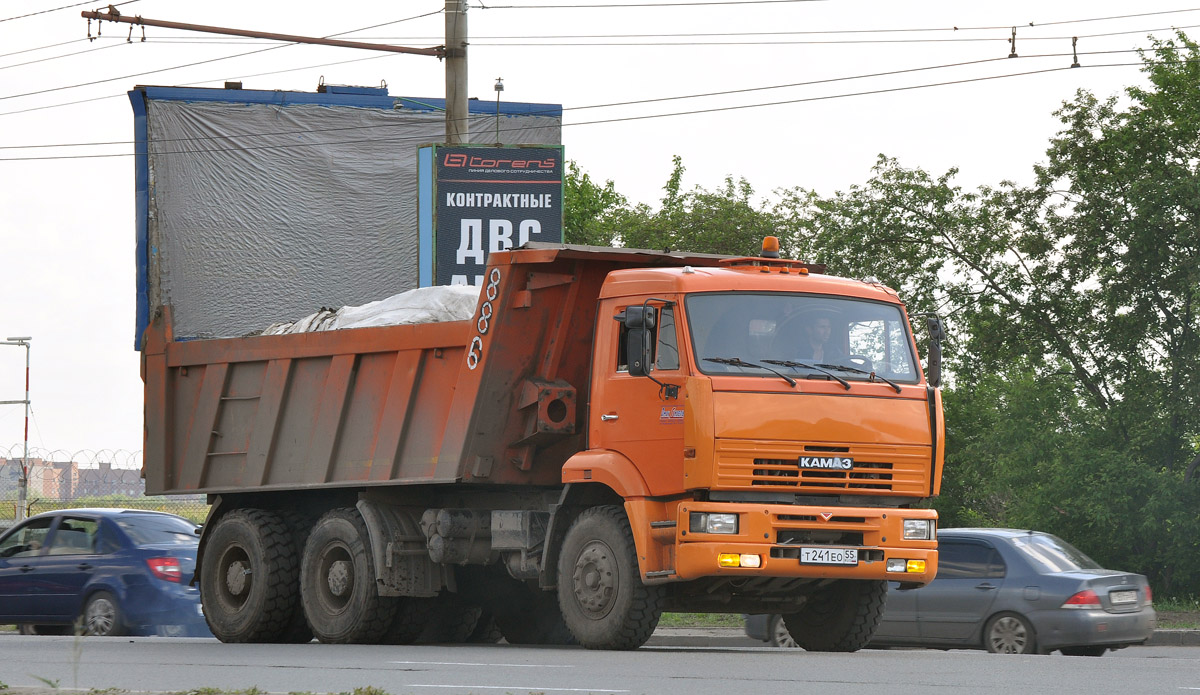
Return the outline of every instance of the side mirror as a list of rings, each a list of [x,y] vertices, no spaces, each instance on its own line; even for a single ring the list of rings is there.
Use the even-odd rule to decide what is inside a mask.
[[[649,376],[652,358],[651,341],[653,330],[656,325],[657,312],[655,307],[644,306],[631,306],[626,308],[623,320],[626,330],[626,353],[628,360],[628,371],[631,376]]]
[[[941,373],[942,357],[941,342],[945,335],[944,328],[939,317],[932,316],[927,319],[927,327],[930,341],[928,351],[927,381],[932,386],[936,388],[941,386]]]

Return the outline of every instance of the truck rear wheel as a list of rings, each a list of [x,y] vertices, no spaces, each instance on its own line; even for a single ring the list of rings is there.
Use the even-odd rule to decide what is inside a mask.
[[[375,572],[369,548],[366,525],[359,513],[352,508],[330,510],[316,522],[306,542],[301,572],[301,599],[307,621],[317,639],[325,643],[370,643],[379,641],[391,624],[397,604],[380,596],[376,589]]]
[[[661,616],[662,593],[659,587],[642,584],[631,528],[623,510],[616,506],[600,506],[585,510],[573,523],[565,536],[558,564],[558,597],[562,615],[568,627],[580,644],[589,649],[637,649],[650,638]]]
[[[238,509],[220,518],[207,541],[204,561],[200,569],[200,586],[205,618],[214,636],[224,642],[270,642],[279,639],[289,627],[299,599],[297,562],[298,554],[291,531],[276,513],[258,509]]]
[[[390,600],[396,604],[394,617],[388,628],[379,641],[385,644],[406,645],[415,643],[434,617],[435,603],[438,599],[430,597],[397,597]]]
[[[864,647],[875,633],[883,612],[888,584],[881,580],[839,580],[815,592],[798,612],[785,615],[784,622],[788,631],[799,647],[809,651],[836,652],[854,652]]]
[[[431,600],[431,614],[425,628],[419,635],[418,642],[425,643],[462,643],[467,641],[477,627],[482,614],[482,609],[465,601],[456,593],[444,592],[437,597]]]

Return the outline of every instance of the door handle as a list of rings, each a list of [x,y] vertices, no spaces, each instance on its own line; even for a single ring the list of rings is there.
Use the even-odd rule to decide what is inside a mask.
[[[610,414],[601,414],[601,421],[613,421],[617,420],[619,416],[615,413]]]
[[[87,563],[81,563],[76,567],[82,571],[87,571],[93,569],[93,566]]]
[[[993,590],[997,588],[996,586],[990,583],[985,582],[978,585],[974,588],[981,590]]]
[[[18,569],[22,572],[26,572],[33,571],[35,567],[28,565],[23,565]]]

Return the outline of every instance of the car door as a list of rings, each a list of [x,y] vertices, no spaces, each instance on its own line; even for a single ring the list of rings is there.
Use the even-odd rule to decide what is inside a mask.
[[[899,590],[900,582],[890,582],[884,611],[878,628],[873,639],[879,642],[906,642],[918,639],[917,603],[918,589]]]
[[[32,572],[42,589],[45,616],[58,621],[75,619],[80,611],[83,589],[97,569],[96,540],[99,523],[94,517],[72,513],[61,516],[50,538],[45,554],[41,557],[39,565]]]
[[[34,572],[45,550],[44,545],[54,517],[39,517],[30,519],[13,529],[0,540],[0,624],[26,622],[38,616],[44,608],[45,595]]]
[[[922,639],[942,643],[967,643],[978,631],[980,625],[989,614],[1004,582],[1005,566],[997,550],[988,541],[972,539],[943,539],[939,540],[939,565],[936,578],[929,585],[916,591],[919,628]]]

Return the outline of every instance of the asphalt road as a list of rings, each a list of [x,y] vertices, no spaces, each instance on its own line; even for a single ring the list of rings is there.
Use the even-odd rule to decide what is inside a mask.
[[[131,692],[160,693],[204,689],[243,690],[253,687],[269,693],[336,693],[372,686],[392,695],[448,695],[597,693],[603,694],[770,695],[876,693],[890,695],[945,693],[1183,693],[1200,690],[1200,647],[1135,647],[1096,658],[1060,656],[1002,656],[973,651],[865,650],[851,654],[826,654],[752,646],[703,647],[666,644],[657,636],[654,644],[632,652],[599,652],[573,648],[530,648],[505,645],[397,646],[287,645],[232,645],[209,639],[35,637],[0,634],[0,682],[9,687],[7,695],[27,695],[48,689],[98,691],[114,688]]]

